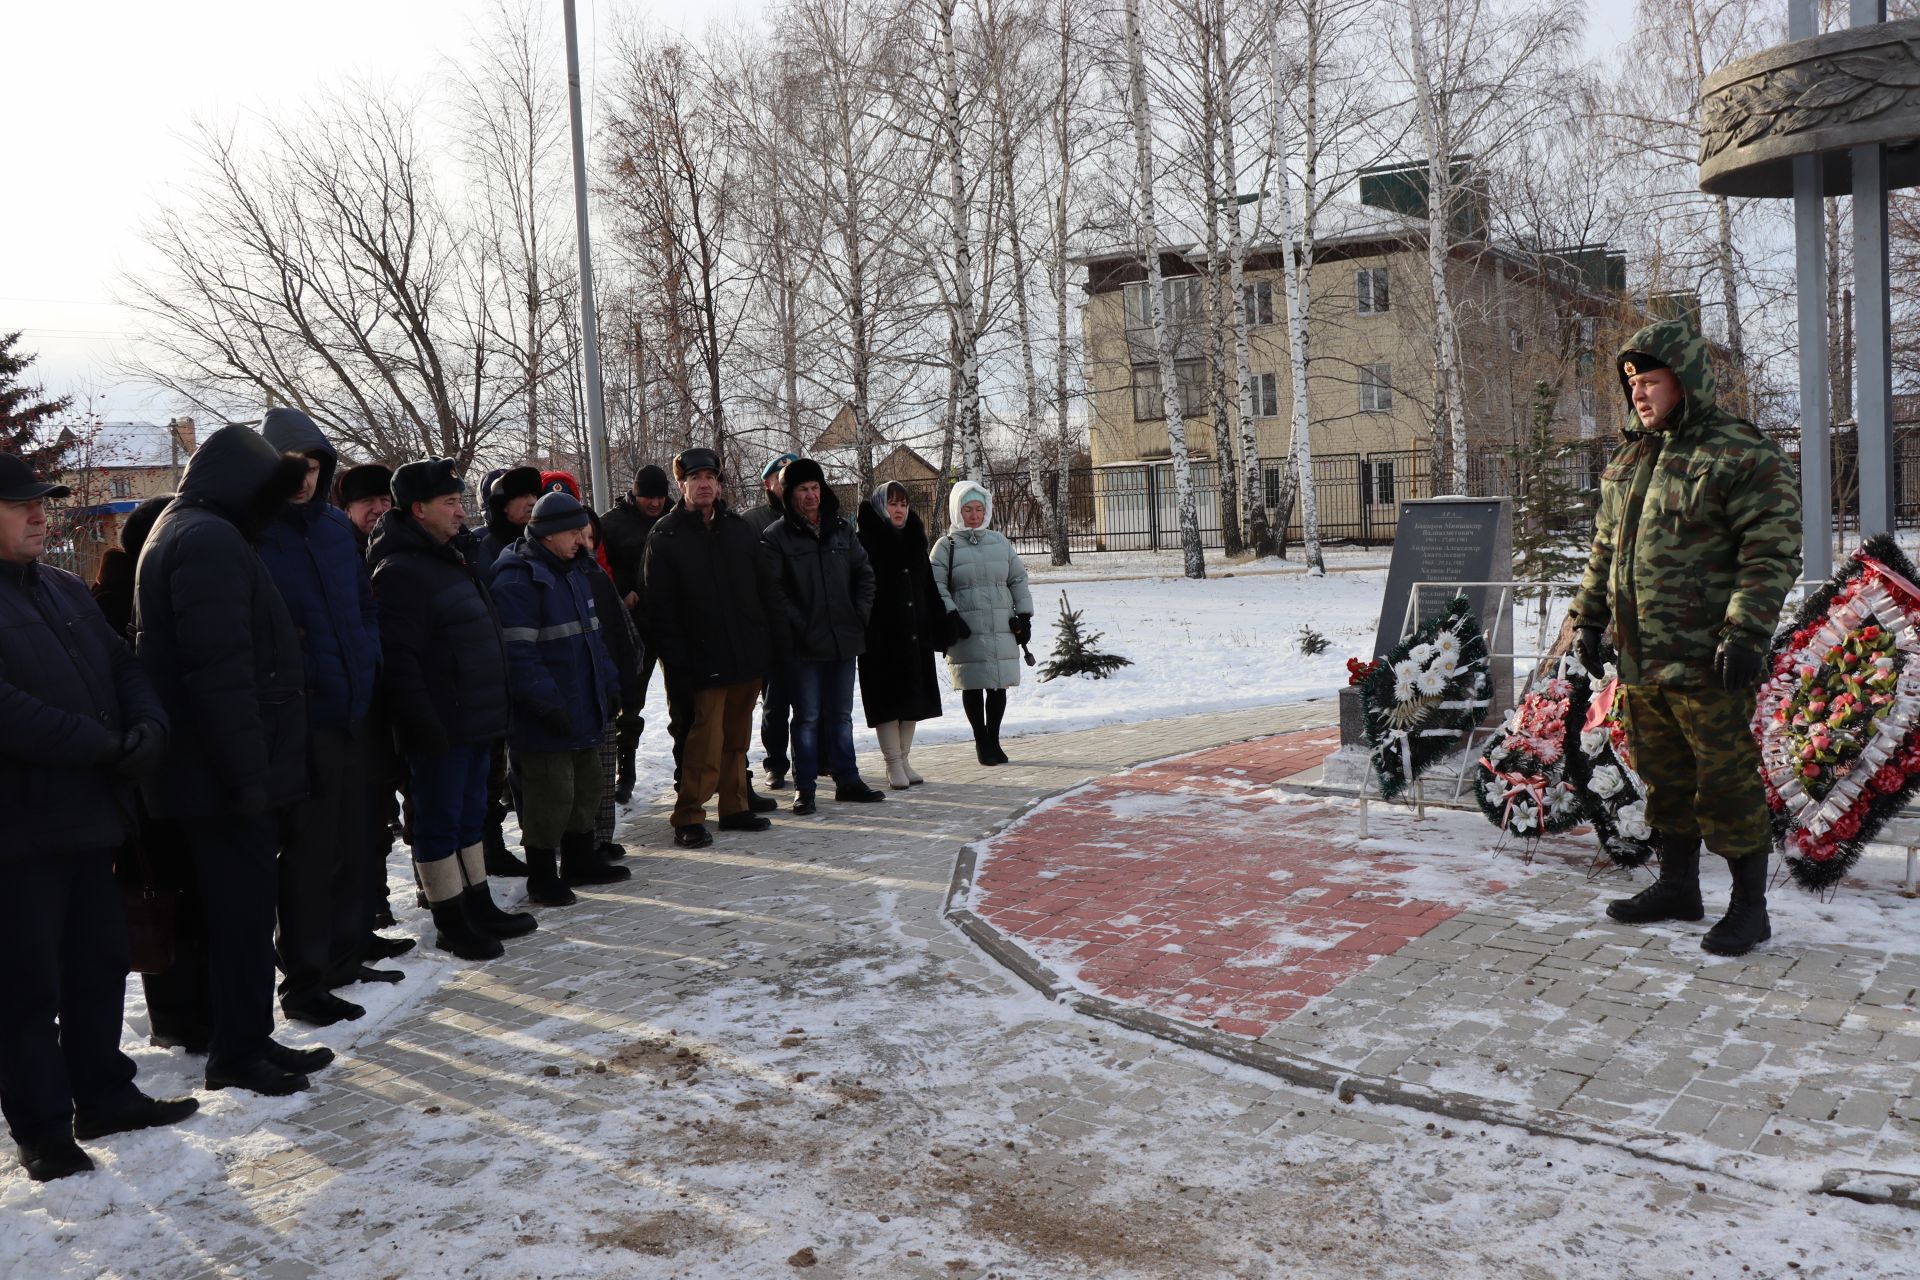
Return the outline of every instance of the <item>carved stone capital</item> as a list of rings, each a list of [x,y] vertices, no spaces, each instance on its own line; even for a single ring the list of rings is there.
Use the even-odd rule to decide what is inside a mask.
[[[1920,18],[1836,31],[1780,45],[1735,63],[1707,79],[1701,99],[1700,187],[1708,194],[1782,198],[1792,196],[1792,161],[1798,156],[1821,155],[1827,195],[1849,194],[1853,184],[1848,149],[1877,143],[1886,145],[1889,187],[1920,185]]]

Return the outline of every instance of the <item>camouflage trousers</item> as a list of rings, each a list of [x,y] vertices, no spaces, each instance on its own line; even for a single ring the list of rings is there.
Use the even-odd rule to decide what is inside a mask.
[[[1685,839],[1689,835],[1701,837],[1710,851],[1726,857],[1769,854],[1772,842],[1758,747],[1750,730],[1757,695],[1752,691],[1729,693],[1717,687],[1622,686],[1627,732],[1635,769],[1648,788],[1647,821],[1659,831]]]

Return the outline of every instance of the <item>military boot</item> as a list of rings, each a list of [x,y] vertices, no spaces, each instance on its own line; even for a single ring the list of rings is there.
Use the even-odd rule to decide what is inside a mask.
[[[1705,916],[1699,888],[1700,837],[1696,834],[1677,834],[1662,832],[1659,876],[1654,884],[1636,895],[1609,903],[1606,914],[1622,923],[1643,924],[1665,920],[1698,921]]]
[[[1727,858],[1732,879],[1729,907],[1725,916],[1709,930],[1702,942],[1702,949],[1715,955],[1736,956],[1745,954],[1772,936],[1766,901],[1766,888],[1769,858],[1764,852],[1747,855]]]

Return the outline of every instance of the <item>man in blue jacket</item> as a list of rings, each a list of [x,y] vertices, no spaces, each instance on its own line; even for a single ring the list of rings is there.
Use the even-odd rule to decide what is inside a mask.
[[[76,576],[40,563],[47,530],[44,498],[67,496],[66,487],[39,482],[19,456],[0,452],[0,724],[0,810],[7,830],[0,851],[7,887],[0,899],[0,1106],[28,1174],[39,1182],[90,1170],[92,1161],[74,1140],[183,1120],[198,1108],[194,1099],[155,1100],[134,1087],[135,1065],[119,1048],[129,953],[112,863],[126,837],[127,780],[149,770],[166,739],[166,714],[145,674]]]
[[[575,900],[569,885],[607,883],[628,879],[631,871],[607,860],[595,847],[594,824],[603,784],[600,748],[603,732],[619,700],[619,675],[602,636],[591,585],[584,571],[589,557],[589,512],[563,489],[543,496],[536,505],[525,536],[502,552],[494,567],[492,587],[506,645],[515,721],[508,740],[520,781],[520,819],[528,865],[528,899],[540,905],[567,905]]]
[[[364,561],[347,515],[327,502],[338,455],[317,426],[300,410],[277,406],[266,413],[260,432],[278,451],[305,457],[308,471],[302,486],[266,524],[257,548],[293,620],[304,658],[308,793],[288,810],[279,861],[278,952],[281,1008],[288,1019],[317,1027],[363,1016],[364,1009],[331,993],[333,987],[364,980],[398,981],[399,971],[371,969],[359,964],[367,933],[364,858],[364,738],[379,665],[378,617]]]

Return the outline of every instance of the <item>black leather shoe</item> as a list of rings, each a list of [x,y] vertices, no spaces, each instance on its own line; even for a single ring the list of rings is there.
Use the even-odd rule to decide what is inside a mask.
[[[609,839],[596,845],[596,853],[608,861],[615,861],[626,858],[629,854],[627,847]]]
[[[674,845],[683,848],[701,848],[712,844],[713,838],[704,825],[697,823],[675,828]]]
[[[763,795],[754,790],[749,783],[748,792],[748,799],[749,811],[760,813],[771,812],[778,809],[780,803],[775,798]]]
[[[788,785],[788,775],[784,772],[772,772],[769,777],[767,784],[770,790],[785,790]]]
[[[375,933],[370,935],[363,949],[364,958],[371,960],[393,959],[414,949],[416,943],[413,938],[391,938]]]
[[[562,880],[569,886],[610,884],[631,879],[631,869],[606,860],[597,850],[591,832],[563,834],[560,852],[560,870]]]
[[[89,1156],[70,1138],[56,1138],[45,1142],[31,1144],[21,1143],[18,1147],[20,1161],[31,1179],[42,1183],[93,1170],[95,1166]]]
[[[340,986],[352,985],[362,983],[379,983],[396,984],[402,981],[405,975],[402,971],[390,969],[380,969],[365,964],[361,964],[346,972]]]
[[[95,1139],[112,1134],[174,1124],[189,1117],[198,1110],[199,1102],[193,1098],[157,1099],[141,1094],[135,1100],[120,1106],[99,1110],[76,1110],[73,1122],[74,1136],[78,1139]]]
[[[869,786],[862,780],[857,779],[849,783],[836,785],[834,798],[838,802],[871,803],[885,800],[885,793]]]
[[[150,1035],[149,1040],[153,1046],[168,1049],[180,1048],[190,1055],[203,1056],[209,1051],[209,1035],[205,1032],[181,1032],[169,1030],[164,1032],[157,1031]]]
[[[335,1051],[327,1046],[318,1046],[306,1049],[297,1049],[269,1039],[262,1052],[262,1056],[272,1065],[284,1071],[300,1074],[304,1074],[319,1070],[331,1064],[336,1059]]]
[[[209,1064],[205,1082],[206,1089],[213,1091],[229,1088],[236,1088],[269,1096],[285,1096],[308,1089],[311,1083],[305,1074],[287,1070],[275,1064],[263,1053],[254,1058],[231,1064]]]
[[[343,1021],[356,1020],[365,1015],[365,1009],[328,992],[282,1001],[282,1011],[289,1020],[316,1027],[333,1025]]]
[[[771,820],[757,813],[744,811],[719,818],[718,827],[724,831],[747,832],[762,832],[771,828],[772,824]]]
[[[499,826],[490,824],[483,833],[483,866],[488,876],[500,878],[519,878],[528,875],[528,865],[514,856],[505,844],[503,832]]]
[[[817,807],[814,792],[804,792],[799,794],[791,808],[792,813],[799,816],[808,816],[817,812]]]

